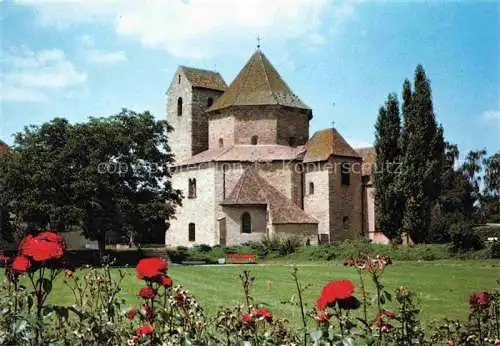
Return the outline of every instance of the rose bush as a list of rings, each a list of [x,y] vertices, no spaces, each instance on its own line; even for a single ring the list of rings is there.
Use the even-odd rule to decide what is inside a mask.
[[[97,268],[70,269],[64,259],[65,244],[62,236],[50,230],[45,230],[37,235],[29,235],[20,242],[17,255],[12,258],[1,255],[0,260],[6,264],[6,278],[0,287],[0,345],[236,345],[500,345],[500,292],[474,292],[469,299],[469,320],[464,322],[446,320],[423,328],[419,321],[419,310],[414,293],[406,287],[398,287],[392,292],[387,291],[382,281],[383,275],[392,260],[385,256],[359,256],[345,260],[344,264],[353,268],[358,275],[359,283],[343,278],[335,278],[323,285],[312,308],[307,308],[303,298],[305,289],[300,282],[297,268],[293,268],[291,274],[297,290],[297,296],[284,303],[296,305],[302,318],[302,326],[294,329],[287,320],[279,317],[265,303],[256,303],[252,294],[252,289],[255,279],[248,270],[241,273],[243,304],[221,307],[213,317],[207,316],[195,297],[180,285],[176,285],[168,274],[168,263],[162,258],[143,258],[135,265],[136,277],[143,285],[138,292],[136,306],[125,306],[125,301],[119,297],[126,273],[121,270],[110,270],[110,261]],[[46,304],[57,276],[62,276],[73,297],[73,303],[67,306]],[[373,295],[366,288],[366,280],[371,280],[376,288]]]

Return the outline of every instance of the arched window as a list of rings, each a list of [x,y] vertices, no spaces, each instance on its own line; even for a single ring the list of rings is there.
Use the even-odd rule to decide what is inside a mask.
[[[349,218],[348,216],[344,216],[342,220],[343,228],[345,230],[349,230]]]
[[[314,194],[314,184],[315,183],[311,182],[309,184],[309,193],[310,195]]]
[[[248,212],[244,212],[241,219],[241,225],[242,233],[251,233],[252,226],[251,221],[251,217],[249,213]]]
[[[180,116],[182,115],[183,109],[183,102],[182,97],[179,97],[177,101],[177,115]]]
[[[258,137],[259,136],[255,135],[251,137],[251,143],[252,145],[256,145],[258,142]]]
[[[193,242],[195,241],[195,223],[189,223],[188,230],[188,241]]]
[[[224,143],[223,138],[219,138],[218,142],[219,146],[219,148],[223,148],[224,147]]]
[[[194,178],[188,180],[188,198],[195,198],[196,196],[196,179]]]
[[[209,97],[207,100],[207,105],[208,107],[212,106],[214,101],[212,97]]]
[[[341,184],[346,186],[350,185],[350,164],[346,162],[342,162],[341,165]]]

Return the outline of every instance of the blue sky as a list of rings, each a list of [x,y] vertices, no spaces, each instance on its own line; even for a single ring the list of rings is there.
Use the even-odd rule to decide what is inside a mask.
[[[334,120],[335,126],[354,147],[371,145],[374,137],[374,125],[378,110],[389,92],[401,93],[401,86],[405,78],[412,78],[417,63],[422,63],[432,84],[436,118],[444,125],[446,139],[459,145],[462,157],[468,150],[486,148],[491,153],[500,150],[500,3],[495,1],[438,1],[422,2],[295,0],[152,0],[146,1],[108,0],[0,0],[1,39],[0,69],[0,139],[12,144],[12,134],[29,124],[40,124],[55,117],[64,117],[73,122],[85,121],[89,116],[107,116],[117,113],[123,107],[138,111],[149,110],[159,118],[165,117],[165,91],[178,64],[218,70],[229,84],[256,48],[256,35],[263,36],[262,49],[295,93],[313,109],[311,132],[330,126]]]

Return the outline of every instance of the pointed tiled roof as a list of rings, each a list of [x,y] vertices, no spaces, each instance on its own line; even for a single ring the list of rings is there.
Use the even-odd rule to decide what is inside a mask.
[[[363,148],[359,148],[355,149],[360,155],[361,156],[363,161],[362,168],[362,175],[365,176],[369,176],[368,184],[372,184],[372,173],[373,165],[375,164],[376,160],[376,152],[374,147],[367,147]]]
[[[309,140],[306,145],[306,151],[303,162],[310,162],[325,161],[331,156],[338,156],[360,158],[360,156],[334,128],[329,128],[323,130],[317,131]]]
[[[224,91],[228,88],[226,84],[220,73],[213,71],[184,66],[180,66],[186,77],[193,87],[197,87]]]
[[[231,193],[221,204],[227,206],[254,205],[267,205],[273,225],[274,224],[302,223],[305,224],[316,224],[319,222],[307,214],[294,203],[275,188],[269,184],[266,180],[259,175],[255,167],[249,167],[244,172]]]
[[[263,53],[258,49],[243,68],[227,90],[206,112],[218,110],[232,106],[259,105],[279,105],[309,110],[311,109],[301,101],[291,90]]]

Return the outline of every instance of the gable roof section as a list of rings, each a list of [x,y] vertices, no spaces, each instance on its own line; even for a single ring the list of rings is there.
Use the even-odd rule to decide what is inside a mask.
[[[206,111],[209,112],[233,106],[264,105],[279,105],[296,108],[304,109],[310,112],[310,108],[306,105],[294,94],[259,48],[251,57],[247,63],[239,73],[225,93],[215,101],[215,103]]]
[[[254,162],[281,161],[294,160],[299,158],[301,152],[305,150],[304,146],[292,147],[281,145],[232,145],[234,146],[219,150],[208,150],[200,153],[182,162],[176,163],[175,166],[189,165],[207,162],[225,162],[229,161]]]
[[[255,167],[249,167],[244,172],[231,193],[220,205],[227,206],[256,205],[267,205],[270,215],[273,224],[287,224],[291,223],[300,224],[316,224],[319,222],[307,214],[294,203],[275,188],[269,184],[266,180],[259,175]]]
[[[306,162],[315,162],[328,160],[330,156],[337,156],[359,158],[361,157],[346,141],[335,128],[329,128],[323,130],[317,131],[309,140],[306,145],[306,152],[303,161]]]
[[[226,84],[220,73],[213,71],[184,66],[180,66],[181,69],[186,77],[193,87],[197,87],[216,90],[224,91],[228,88]]]
[[[363,161],[362,168],[362,175],[365,176],[369,176],[368,184],[371,184],[373,181],[372,177],[372,173],[373,165],[375,164],[376,160],[376,152],[374,147],[367,147],[363,148],[359,148],[355,150],[361,155]]]

